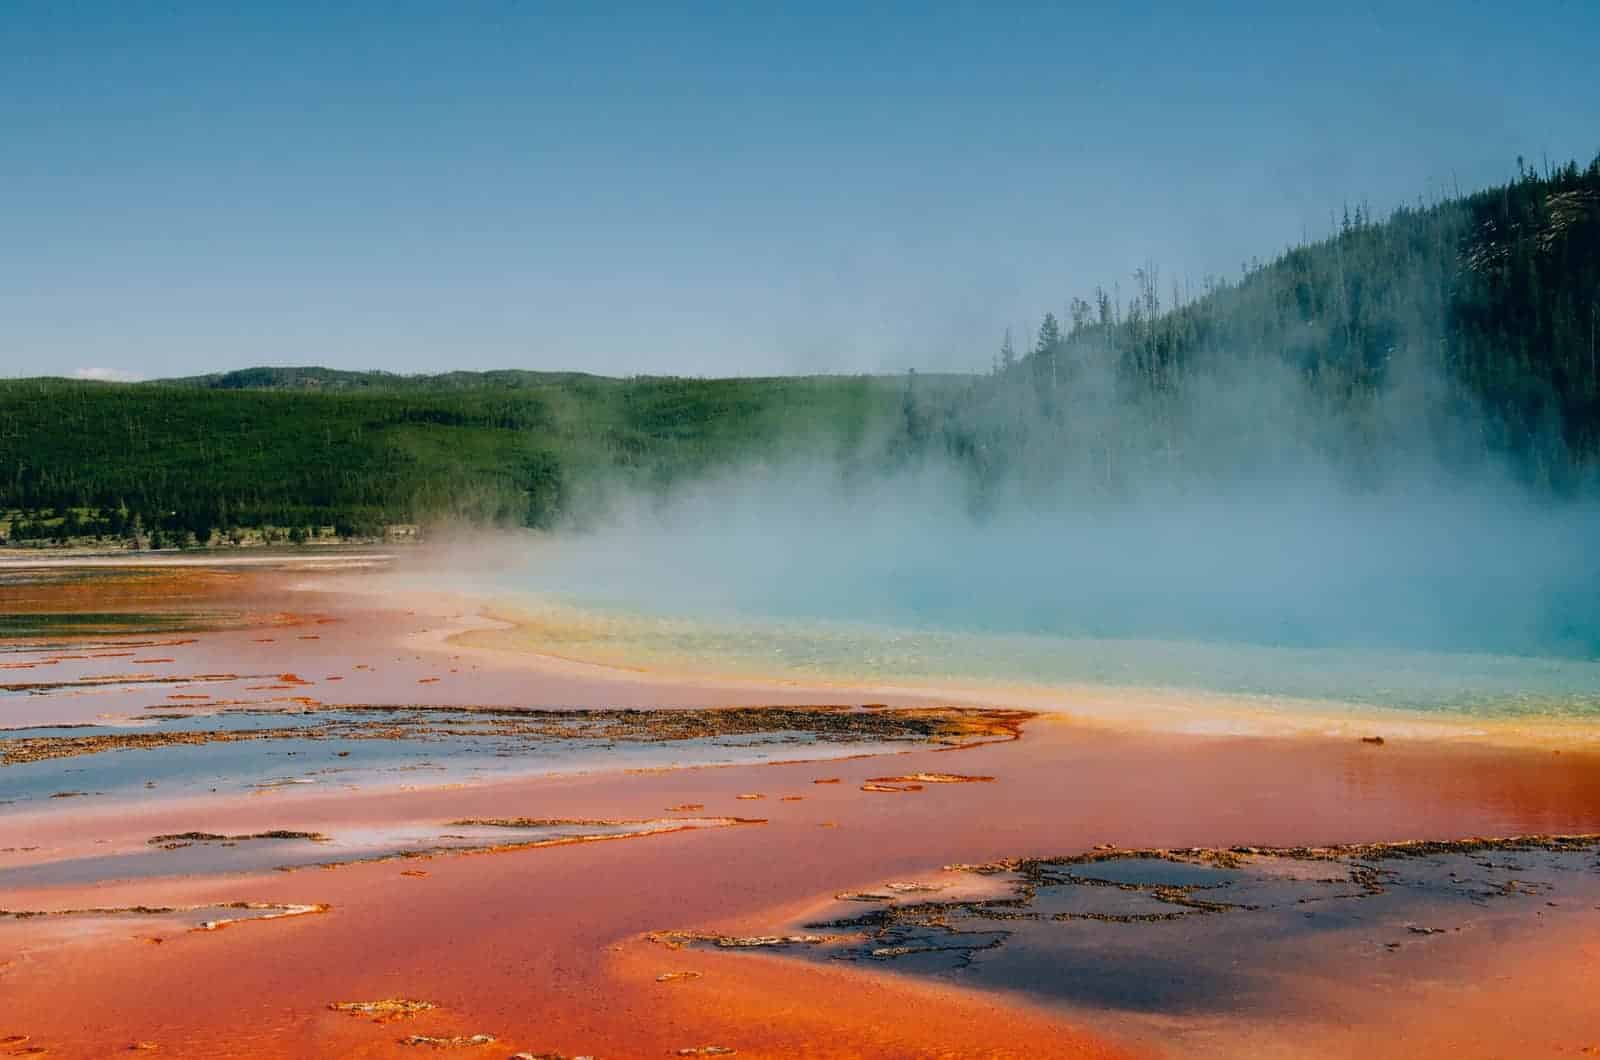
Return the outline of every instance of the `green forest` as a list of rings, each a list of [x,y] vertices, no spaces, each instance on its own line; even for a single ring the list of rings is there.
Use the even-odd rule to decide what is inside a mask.
[[[297,537],[328,529],[342,537],[373,537],[387,525],[441,521],[538,527],[594,508],[611,489],[658,490],[740,460],[775,459],[800,449],[845,459],[874,445],[868,435],[892,433],[901,398],[901,382],[892,378],[826,377],[732,380],[612,379],[571,374],[503,373],[414,378],[310,369],[254,369],[222,376],[134,385],[35,378],[0,382],[0,530],[15,542],[106,536],[194,544],[235,528],[277,528]]]
[[[446,522],[543,527],[595,515],[615,490],[662,491],[740,464],[808,457],[866,473],[938,458],[967,476],[977,508],[1004,488],[1077,476],[1088,487],[1114,493],[1153,470],[1193,477],[1308,452],[1361,482],[1423,439],[1438,456],[1465,466],[1494,458],[1535,489],[1558,494],[1582,489],[1600,465],[1600,160],[1536,172],[1518,161],[1518,176],[1505,185],[1376,217],[1365,206],[1346,212],[1328,237],[1198,284],[1166,280],[1153,264],[1121,283],[1069,299],[1027,338],[1004,337],[989,374],[726,379],[618,378],[514,371],[413,376],[307,368],[267,368],[130,385],[44,378],[0,380],[0,534],[11,544],[115,537],[146,546],[237,542],[239,528],[277,528],[296,541],[320,533],[371,538],[390,525]]]
[[[1403,206],[1380,220],[1361,207],[1346,212],[1327,239],[1289,249],[1273,261],[1244,263],[1237,278],[1207,278],[1196,292],[1184,283],[1165,283],[1155,265],[1136,271],[1128,292],[1099,289],[1046,316],[1023,350],[1007,335],[999,348],[991,381],[970,394],[919,398],[907,416],[913,438],[942,448],[969,469],[980,489],[1033,475],[1048,482],[1076,470],[1104,490],[1153,470],[1205,476],[1294,450],[1367,482],[1425,447],[1435,460],[1469,469],[1491,460],[1539,491],[1570,494],[1592,480],[1600,460],[1600,163],[1599,159],[1536,173],[1518,160],[1519,178],[1503,186],[1429,205]]]

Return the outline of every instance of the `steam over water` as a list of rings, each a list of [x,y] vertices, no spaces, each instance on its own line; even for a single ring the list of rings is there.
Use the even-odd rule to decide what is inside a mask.
[[[551,650],[586,657],[688,663],[711,669],[883,680],[1155,686],[1482,716],[1600,718],[1600,519],[1592,505],[1536,503],[1512,488],[1390,490],[1362,497],[1289,483],[1269,493],[1230,488],[1195,496],[1176,491],[1110,504],[1027,506],[979,518],[963,512],[948,481],[936,475],[905,476],[851,489],[818,472],[760,474],[703,486],[665,505],[641,506],[600,531],[553,538],[532,548],[512,583],[545,609],[541,635]]]

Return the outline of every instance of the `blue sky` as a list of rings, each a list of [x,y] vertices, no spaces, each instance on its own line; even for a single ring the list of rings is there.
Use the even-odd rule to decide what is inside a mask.
[[[608,373],[740,374],[986,367],[1004,327],[1031,327],[1042,313],[1148,262],[1196,282],[1326,229],[1345,201],[1392,205],[1505,179],[1517,157],[1589,160],[1600,148],[1600,3],[1388,4],[1302,14],[1277,4],[1011,5],[561,5],[526,2],[240,4],[9,0],[0,18],[0,374],[123,372],[148,377],[280,363],[417,371],[503,367],[582,369]]]

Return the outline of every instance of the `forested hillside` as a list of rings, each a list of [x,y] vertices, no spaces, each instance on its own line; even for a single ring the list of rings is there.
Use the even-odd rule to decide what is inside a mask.
[[[466,373],[424,379],[310,369],[260,369],[216,377],[149,384],[117,384],[44,379],[0,381],[0,516],[13,540],[161,530],[158,540],[204,540],[231,527],[337,527],[343,536],[370,536],[387,524],[453,520],[482,524],[546,526],[560,513],[581,512],[610,487],[657,489],[741,461],[812,452],[825,459],[845,459],[894,431],[901,398],[898,379],[847,377],[733,380],[609,379],[572,374]]]
[[[1174,283],[1152,264],[1121,285],[1070,300],[1019,352],[1008,335],[989,376],[837,377],[724,380],[610,379],[579,374],[508,371],[414,377],[312,368],[265,368],[140,385],[41,380],[0,380],[0,534],[16,541],[103,534],[193,542],[234,527],[336,527],[345,535],[369,534],[386,524],[446,520],[536,526],[597,511],[612,488],[658,490],[748,461],[829,460],[868,473],[936,459],[966,475],[975,512],[1008,490],[1040,488],[1059,498],[1062,482],[1113,496],[1152,478],[1200,489],[1219,476],[1320,467],[1362,486],[1421,460],[1465,469],[1489,463],[1552,495],[1579,490],[1600,464],[1600,159],[1537,173],[1523,166],[1510,184],[1379,218],[1353,209],[1328,238],[1243,267],[1236,278]]]
[[[1247,263],[1235,279],[1207,279],[1198,289],[1163,278],[1155,265],[1137,271],[1129,291],[1101,289],[1065,305],[1064,321],[1049,313],[1024,352],[1005,337],[991,382],[959,400],[918,399],[906,414],[909,433],[963,461],[984,488],[1021,476],[1052,478],[1074,471],[1107,489],[1155,469],[1189,473],[1262,460],[1295,448],[1353,473],[1374,473],[1425,446],[1434,459],[1464,464],[1494,459],[1540,489],[1568,490],[1591,473],[1600,457],[1600,158],[1583,168],[1571,164],[1540,174],[1518,163],[1520,176],[1507,185],[1432,205],[1400,208],[1381,221],[1359,208],[1346,213],[1333,236],[1289,251],[1267,264]]]

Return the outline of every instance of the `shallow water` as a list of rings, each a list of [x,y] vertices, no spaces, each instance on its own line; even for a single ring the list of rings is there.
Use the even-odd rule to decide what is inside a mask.
[[[1600,842],[1591,840],[1545,845],[1444,845],[1431,852],[1378,848],[1333,852],[1265,852],[1217,861],[1211,851],[1169,856],[1137,852],[948,869],[925,877],[932,892],[874,901],[868,896],[842,896],[817,919],[772,926],[770,935],[749,939],[697,935],[684,942],[699,948],[756,949],[1011,992],[1111,1018],[1158,1019],[1161,1038],[1187,1054],[1237,1055],[1237,1045],[1215,1041],[1216,1021],[1357,1020],[1365,1013],[1350,1007],[1368,983],[1410,984],[1423,966],[1431,983],[1471,983],[1483,949],[1555,930],[1593,931],[1600,912]],[[997,894],[961,897],[975,875],[997,886]]]
[[[538,643],[551,653],[614,663],[756,676],[957,686],[1158,688],[1268,699],[1274,709],[1298,709],[1293,699],[1355,708],[1485,718],[1584,720],[1600,717],[1600,564],[1586,543],[1596,512],[1525,512],[1490,527],[1463,517],[1465,498],[1437,497],[1438,509],[1357,505],[1348,511],[1287,504],[1275,522],[1220,498],[1170,511],[1056,513],[1051,518],[972,521],[888,495],[842,509],[819,496],[781,491],[752,497],[737,491],[715,504],[672,508],[610,531],[506,543],[493,551],[494,571],[406,571],[406,578],[501,599],[531,617]]]
[[[725,827],[743,823],[733,818],[681,817],[644,820],[562,820],[490,823],[465,821],[417,822],[342,827],[332,834],[292,832],[235,835],[193,832],[150,837],[145,850],[49,860],[0,869],[0,890],[87,884],[203,874],[244,873],[312,867],[330,867],[374,860],[428,858],[443,855],[614,838],[630,838],[691,829]]]
[[[503,594],[499,597],[529,622],[529,635],[544,652],[587,660],[670,669],[849,682],[1048,688],[1083,685],[1184,690],[1259,698],[1262,706],[1288,710],[1330,706],[1469,718],[1566,721],[1600,719],[1600,661],[1586,658],[1352,648],[1303,648],[1216,641],[1130,639],[894,627],[856,622],[665,614],[569,595]]]
[[[393,708],[297,712],[237,710],[153,718],[144,726],[77,725],[3,730],[0,751],[0,806],[17,810],[111,796],[122,802],[311,785],[346,787],[407,782],[437,784],[523,775],[569,775],[603,770],[654,769],[832,758],[906,748],[916,737],[875,739],[789,728],[724,733],[702,738],[626,738],[586,711],[549,714]],[[56,755],[54,747],[73,741],[87,741],[89,749]],[[148,735],[162,740],[157,746],[123,746],[118,743]],[[27,761],[31,749],[42,747],[49,756]]]

